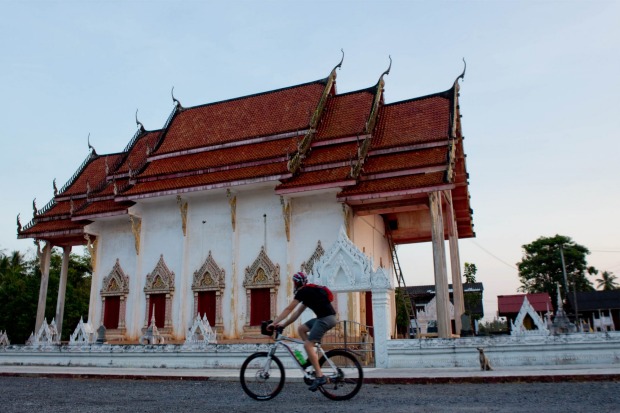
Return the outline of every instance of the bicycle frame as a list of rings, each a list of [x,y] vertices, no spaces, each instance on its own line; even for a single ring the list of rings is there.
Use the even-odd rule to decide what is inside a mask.
[[[312,379],[313,377],[314,370],[309,371],[305,369],[310,366],[304,367],[295,356],[289,342],[297,344],[304,345],[305,341],[283,335],[281,332],[276,330],[275,335],[275,341],[271,346],[268,352],[269,356],[264,367],[264,372],[268,374],[270,369],[271,359],[275,354],[279,347],[285,348],[288,354],[295,362],[304,376],[305,378]],[[316,343],[315,346],[318,358],[325,357],[326,361],[335,371],[336,367],[326,355],[326,353],[320,345],[320,343]]]

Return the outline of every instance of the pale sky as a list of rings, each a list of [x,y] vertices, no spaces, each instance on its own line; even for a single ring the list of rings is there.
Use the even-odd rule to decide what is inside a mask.
[[[0,1],[0,169],[3,198],[0,208],[0,251],[32,251],[32,240],[16,240],[16,217],[19,212],[23,226],[32,218],[32,199],[40,209],[53,197],[52,179],[60,189],[88,155],[87,135],[99,154],[121,152],[136,131],[135,113],[148,130],[162,128],[173,107],[170,91],[187,107],[281,88],[326,77],[345,51],[345,60],[336,80],[339,93],[362,89],[374,85],[393,57],[392,70],[386,79],[385,100],[389,103],[443,91],[450,87],[463,68],[462,57],[467,60],[467,70],[461,90],[461,112],[476,238],[461,241],[461,263],[475,263],[485,288],[485,317],[490,320],[497,311],[496,295],[516,293],[519,286],[516,264],[522,257],[522,246],[542,236],[565,235],[592,250],[587,263],[620,276],[620,195],[617,175],[620,80],[620,1],[263,1]],[[433,283],[431,243],[399,247],[399,256],[408,286]]]

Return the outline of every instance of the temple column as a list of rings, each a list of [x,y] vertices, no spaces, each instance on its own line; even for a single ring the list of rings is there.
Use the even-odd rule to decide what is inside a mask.
[[[447,279],[446,259],[444,237],[444,230],[442,210],[441,192],[431,192],[429,194],[433,251],[435,286],[436,294],[435,298],[436,302],[438,335],[439,338],[450,338],[452,333],[449,310],[449,292]]]
[[[70,257],[70,253],[72,248],[71,246],[64,246],[63,249],[63,257],[60,276],[58,292],[57,304],[55,318],[58,331],[60,338],[62,335],[62,330],[64,311],[65,297],[67,281],[68,271],[68,266]]]
[[[46,241],[44,248],[42,253],[38,252],[40,262],[39,262],[41,273],[41,278],[39,298],[38,302],[36,320],[35,329],[35,333],[38,331],[42,324],[45,316],[46,299],[48,286],[51,255],[51,249],[52,247],[50,242]]]
[[[372,290],[372,297],[373,324],[374,330],[374,342],[376,367],[381,368],[388,368],[388,361],[387,342],[389,339],[389,331],[391,323],[391,314],[389,306],[390,302],[390,297],[389,290]]]
[[[452,200],[451,191],[445,191],[444,193],[447,203],[447,214],[449,238],[450,256],[453,293],[453,299],[455,318],[455,330],[457,334],[461,332],[462,328],[461,319],[461,315],[465,312],[460,261],[459,247],[458,242],[458,233]]]

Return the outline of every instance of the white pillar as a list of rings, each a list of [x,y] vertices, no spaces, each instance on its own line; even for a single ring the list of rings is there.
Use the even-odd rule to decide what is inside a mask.
[[[465,312],[464,303],[464,299],[462,283],[459,248],[458,243],[458,231],[454,211],[454,206],[452,202],[451,191],[445,191],[444,193],[447,203],[447,215],[449,234],[450,260],[451,264],[451,269],[453,292],[453,299],[455,319],[455,331],[459,335],[462,329],[461,316]]]
[[[444,239],[444,230],[441,199],[441,192],[431,192],[429,195],[431,220],[434,267],[436,297],[438,336],[440,338],[451,338],[451,327],[449,309],[449,293],[447,279],[446,259]]]
[[[39,257],[40,261],[41,277],[40,289],[35,326],[35,333],[38,331],[42,324],[45,316],[46,299],[48,286],[51,255],[51,249],[52,247],[50,242],[46,241],[43,251]]]
[[[72,248],[71,246],[64,246],[63,249],[63,257],[61,270],[59,283],[57,303],[55,319],[56,321],[59,337],[59,339],[62,335],[62,330],[64,311],[65,297],[67,281],[68,271],[68,266],[70,257],[70,253]]]
[[[388,361],[387,342],[389,339],[389,331],[391,323],[390,298],[389,290],[385,289],[380,290],[372,290],[372,301],[375,353],[376,367],[381,368],[388,368]]]

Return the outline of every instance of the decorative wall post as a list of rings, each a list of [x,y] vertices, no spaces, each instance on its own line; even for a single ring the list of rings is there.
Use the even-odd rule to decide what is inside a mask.
[[[60,338],[62,334],[62,329],[64,312],[65,298],[68,270],[68,266],[70,257],[70,253],[72,248],[71,246],[64,246],[63,249],[63,258],[62,262],[60,278],[58,290],[58,294],[56,312],[55,318],[57,325],[59,337]]]
[[[351,207],[345,204],[342,204],[343,214],[344,225],[345,227],[347,237],[351,238],[351,228],[350,223],[352,215],[352,211]]]
[[[290,242],[290,224],[292,215],[291,204],[290,200],[285,201],[284,197],[280,196],[280,199],[282,207],[282,211],[284,219],[285,227],[285,231],[287,239],[287,242]]]
[[[234,196],[230,190],[229,188],[227,191],[227,196],[231,210],[231,223],[233,232],[235,232],[236,228],[236,196]]]
[[[134,236],[136,255],[139,255],[140,245],[141,222],[141,218],[137,217],[138,216],[129,215],[129,219],[131,223],[131,226],[132,232]]]
[[[177,203],[179,207],[182,221],[182,227],[183,235],[186,236],[187,218],[188,206],[188,202],[183,200],[181,196],[177,195]]]
[[[437,309],[438,338],[447,338],[451,337],[451,327],[449,310],[448,306],[449,300],[449,292],[447,280],[446,260],[444,240],[444,230],[441,199],[441,192],[431,192],[429,195],[432,237],[434,266]]]
[[[35,331],[39,330],[43,322],[45,314],[46,298],[49,278],[49,274],[51,255],[51,249],[52,247],[50,242],[46,241],[43,251],[41,251],[39,241],[36,241],[37,249],[37,255],[39,259],[39,264],[41,272],[41,280],[35,327]]]
[[[97,250],[98,238],[96,237],[91,241],[90,235],[85,233],[84,238],[85,238],[87,242],[86,246],[89,252],[90,256],[90,260],[93,273],[96,271],[97,255]]]
[[[389,290],[385,289],[374,289],[372,292],[372,300],[374,335],[374,342],[376,365],[379,368],[388,368],[388,363],[387,342],[389,339],[388,333],[391,322],[390,301],[390,297]]]

